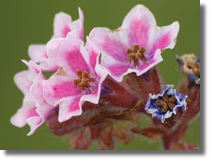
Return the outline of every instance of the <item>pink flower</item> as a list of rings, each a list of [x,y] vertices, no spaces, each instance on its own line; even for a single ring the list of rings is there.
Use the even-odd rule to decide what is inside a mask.
[[[12,124],[18,127],[22,127],[26,125],[27,124],[30,126],[31,130],[27,135],[32,135],[39,126],[45,121],[47,117],[51,114],[55,107],[49,105],[44,99],[42,93],[42,82],[45,78],[40,70],[34,63],[30,62],[30,63],[23,60],[23,61],[29,68],[29,70],[20,72],[15,75],[14,80],[19,89],[23,92],[24,96],[22,107],[18,110],[16,114],[10,120]]]
[[[163,60],[160,54],[163,50],[168,48],[172,49],[176,43],[176,39],[179,29],[179,23],[175,22],[168,26],[160,27],[156,26],[156,22],[154,17],[152,13],[148,9],[142,5],[137,5],[129,12],[125,18],[121,27],[113,31],[112,31],[107,28],[94,28],[91,32],[89,37],[96,45],[102,54],[101,65],[105,67],[108,71],[110,75],[118,82],[122,81],[123,76],[131,72],[136,72],[137,76],[141,75],[157,64]]]
[[[99,65],[99,56],[100,52],[99,52],[94,44],[87,38],[87,42],[84,48],[83,45],[83,41],[78,39],[72,40],[67,39],[63,41],[60,47],[60,52],[58,57],[58,61],[59,69],[54,75],[49,78],[51,79],[43,81],[44,87],[43,95],[46,100],[50,105],[55,106],[59,103],[59,115],[58,119],[60,123],[69,119],[73,116],[81,115],[82,111],[81,108],[85,101],[88,101],[97,104],[99,99],[101,88],[102,83],[107,75],[106,71]]]
[[[72,21],[71,16],[62,12],[59,13],[55,15],[54,24],[54,34],[52,37],[52,39],[61,38],[77,39],[78,38],[82,40],[84,39],[84,35],[83,18],[83,14],[80,8],[79,9],[79,14],[80,18],[78,20]],[[57,60],[57,54],[54,54],[54,51],[55,47],[53,48],[46,47],[46,45],[42,44],[38,45],[30,45],[28,49],[29,57],[30,55],[31,60],[37,63],[40,63],[39,68],[43,71],[55,71],[58,69]]]

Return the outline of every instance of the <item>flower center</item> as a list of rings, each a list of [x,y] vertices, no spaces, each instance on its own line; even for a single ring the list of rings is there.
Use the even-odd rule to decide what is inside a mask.
[[[174,104],[176,100],[175,96],[173,96],[169,98],[167,94],[165,93],[164,92],[163,99],[164,100],[157,100],[156,103],[158,106],[162,107],[162,111],[165,112],[169,110],[170,108],[172,110],[175,106],[175,104]]]
[[[136,43],[133,47],[133,50],[129,48],[126,50],[126,53],[129,55],[127,55],[129,63],[131,63],[132,59],[133,60],[135,67],[139,67],[139,63],[138,60],[140,59],[144,61],[145,62],[149,61],[144,57],[146,56],[144,56],[146,49],[145,47],[139,47],[138,43],[137,45]]]
[[[188,63],[187,66],[189,69],[192,69],[193,73],[198,77],[200,78],[200,63],[198,62],[194,63],[196,64],[190,63]]]
[[[76,73],[79,79],[74,80],[73,83],[75,85],[80,89],[86,90],[84,89],[90,89],[91,91],[95,89],[89,85],[89,82],[97,82],[96,79],[90,78],[90,76],[87,71],[83,71],[79,69],[79,70],[76,71]]]

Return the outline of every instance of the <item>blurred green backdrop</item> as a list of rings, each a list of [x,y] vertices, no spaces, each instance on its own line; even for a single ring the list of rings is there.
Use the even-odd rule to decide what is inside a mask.
[[[38,150],[49,149],[59,150],[70,149],[65,137],[57,137],[50,132],[44,123],[32,136],[27,137],[26,135],[29,131],[28,125],[21,129],[14,126],[10,123],[10,117],[14,115],[21,106],[22,102],[23,94],[18,90],[13,81],[14,74],[23,70],[27,70],[27,67],[21,61],[21,59],[30,60],[27,52],[29,44],[44,44],[49,41],[53,33],[53,29],[52,25],[55,14],[61,11],[65,12],[71,15],[73,20],[78,19],[78,7],[81,7],[84,14],[85,37],[87,36],[94,27],[107,27],[111,29],[116,29],[121,25],[124,18],[131,8],[138,4],[142,4],[149,8],[155,16],[158,26],[168,25],[175,21],[179,21],[180,27],[177,44],[173,50],[165,50],[162,55],[165,60],[158,65],[164,78],[165,84],[173,84],[176,86],[184,77],[179,70],[175,59],[175,55],[181,55],[185,53],[195,53],[198,57],[200,54],[200,0],[110,0],[38,0],[34,1],[22,0],[1,0],[0,7],[0,26],[1,76],[1,110],[0,149],[10,150],[17,149],[34,149]],[[154,142],[140,136],[137,136],[129,145],[125,146],[117,145],[116,149],[139,150],[161,149],[161,145],[160,140]],[[196,144],[200,147],[200,118],[199,116],[191,123],[189,133],[184,137],[184,141]],[[94,143],[90,149],[97,149]]]

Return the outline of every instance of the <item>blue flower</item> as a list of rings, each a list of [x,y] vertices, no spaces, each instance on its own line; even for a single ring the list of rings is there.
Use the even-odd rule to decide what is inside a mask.
[[[186,110],[186,100],[187,96],[182,94],[178,92],[174,89],[171,89],[175,86],[171,85],[166,85],[164,90],[160,93],[157,95],[155,95],[149,94],[149,98],[145,106],[145,110],[149,113],[153,115],[151,116],[161,120],[163,124],[166,118],[168,118],[172,116],[172,113],[176,114],[177,110],[180,108]]]

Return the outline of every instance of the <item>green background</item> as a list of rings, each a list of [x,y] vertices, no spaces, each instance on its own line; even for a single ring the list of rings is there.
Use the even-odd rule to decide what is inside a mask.
[[[28,69],[21,61],[21,59],[30,60],[27,52],[29,44],[44,44],[49,41],[53,33],[53,23],[54,15],[61,11],[65,12],[71,15],[73,20],[78,19],[78,7],[81,7],[84,14],[84,18],[85,36],[87,36],[94,27],[106,27],[111,29],[115,29],[121,26],[123,20],[127,13],[137,4],[144,4],[154,14],[158,26],[168,25],[175,21],[179,21],[180,25],[180,30],[178,35],[177,44],[173,50],[165,50],[162,54],[164,60],[158,66],[164,78],[164,83],[177,85],[184,77],[179,70],[175,59],[175,55],[181,55],[185,53],[195,53],[198,57],[200,54],[200,0],[44,0],[38,0],[34,1],[24,0],[0,0],[0,36],[1,84],[1,114],[0,127],[0,149],[8,150],[19,149],[34,149],[38,150],[49,149],[61,150],[66,149],[71,149],[65,137],[57,137],[49,131],[45,124],[38,128],[36,132],[31,136],[27,137],[26,135],[29,131],[29,125],[22,128],[17,128],[10,123],[10,117],[14,115],[22,103],[23,95],[17,88],[13,81],[13,77],[16,73]],[[161,145],[160,140],[156,141],[151,141],[141,136],[137,136],[128,146],[117,145],[116,149],[141,149],[145,150],[156,149],[161,149]],[[184,142],[188,142],[196,144],[200,146],[200,117],[198,116],[190,124],[190,129],[184,138]],[[90,149],[97,149],[94,143]],[[142,121],[147,121],[142,116]]]

